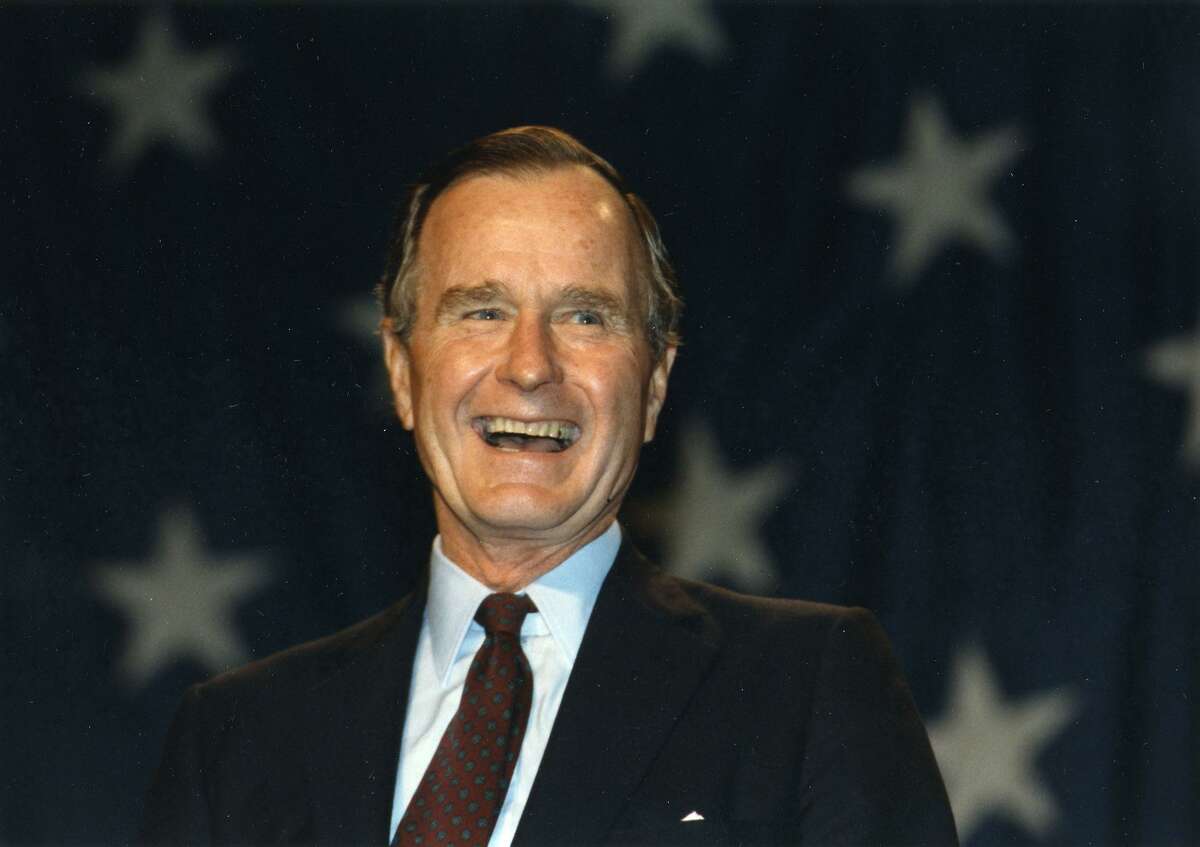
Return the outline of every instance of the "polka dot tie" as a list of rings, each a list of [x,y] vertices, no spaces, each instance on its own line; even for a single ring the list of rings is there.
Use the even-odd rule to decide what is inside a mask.
[[[398,826],[392,842],[393,847],[424,845],[431,847],[486,847],[496,824],[520,750],[532,702],[533,679],[529,663],[520,646],[519,634],[526,615],[536,608],[530,599],[512,594],[492,594],[483,601],[474,618],[484,627],[486,636],[469,669],[458,710],[452,718],[427,769]]]

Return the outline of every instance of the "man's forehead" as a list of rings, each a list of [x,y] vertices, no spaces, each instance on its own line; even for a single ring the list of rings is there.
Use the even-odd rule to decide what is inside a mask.
[[[547,169],[475,174],[462,178],[445,189],[429,206],[424,232],[446,220],[461,222],[462,218],[488,214],[510,214],[514,221],[543,212],[551,212],[565,217],[564,223],[611,225],[632,224],[632,217],[623,198],[609,182],[591,169],[581,165],[567,165]]]
[[[626,202],[605,179],[588,168],[574,165],[545,171],[472,175],[452,185],[433,201],[420,236],[419,253],[424,253],[426,262],[453,262],[464,251],[476,257],[511,250],[539,251],[547,256],[594,263],[598,267],[612,267],[616,252],[633,273],[638,261],[637,246],[638,233]]]

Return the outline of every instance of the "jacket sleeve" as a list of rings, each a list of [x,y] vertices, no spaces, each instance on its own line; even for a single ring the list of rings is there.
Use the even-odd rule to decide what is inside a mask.
[[[169,729],[161,762],[155,773],[146,797],[142,826],[138,840],[142,845],[198,845],[211,843],[208,802],[205,788],[204,737],[200,686],[192,686],[186,693]]]
[[[852,608],[833,621],[820,662],[801,772],[801,809],[804,843],[828,845],[958,845],[947,795],[923,725],[884,632],[870,611]]]

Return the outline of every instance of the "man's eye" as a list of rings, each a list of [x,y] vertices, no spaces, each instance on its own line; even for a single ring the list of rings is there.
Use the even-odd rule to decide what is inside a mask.
[[[491,308],[485,308],[472,311],[467,313],[464,317],[471,320],[477,320],[492,321],[501,319],[502,315],[499,309]]]
[[[602,325],[603,321],[599,314],[593,311],[585,310],[582,310],[571,313],[571,322],[582,325]]]

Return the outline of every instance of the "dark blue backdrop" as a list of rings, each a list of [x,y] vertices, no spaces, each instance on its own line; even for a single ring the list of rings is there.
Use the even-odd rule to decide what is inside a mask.
[[[341,627],[387,604],[408,586],[433,534],[428,494],[408,439],[388,415],[368,302],[401,186],[447,148],[505,125],[539,122],[564,126],[618,164],[658,214],[686,288],[685,338],[660,436],[645,455],[625,524],[675,570],[761,591],[871,607],[891,634],[934,738],[967,845],[1199,842],[1196,714],[1200,464],[1200,7],[769,5],[601,1],[569,5],[90,7],[8,6],[0,11],[0,240],[0,639],[0,840],[7,844],[116,843],[131,838],[170,713],[186,685],[229,665]]]

